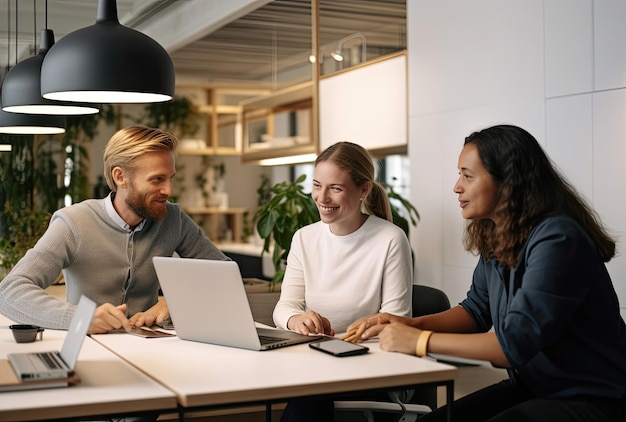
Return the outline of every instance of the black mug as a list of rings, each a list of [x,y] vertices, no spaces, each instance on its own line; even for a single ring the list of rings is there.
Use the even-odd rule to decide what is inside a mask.
[[[36,341],[37,334],[39,334],[39,339],[42,340],[44,328],[35,325],[23,324],[14,324],[9,327],[12,331],[14,337],[17,343],[27,343]]]

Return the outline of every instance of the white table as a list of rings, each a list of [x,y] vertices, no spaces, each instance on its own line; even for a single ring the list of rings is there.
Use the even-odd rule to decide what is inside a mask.
[[[122,415],[157,410],[177,411],[177,402],[174,393],[88,337],[85,341],[79,355],[76,370],[81,379],[81,383],[71,387],[9,392],[0,392],[0,421],[19,421],[48,419],[64,419],[89,416],[118,414]],[[36,341],[32,343],[16,343],[9,328],[10,321],[0,315],[0,359],[6,359],[7,353],[37,351],[60,350],[67,332],[46,329],[43,334],[43,341]]]
[[[95,340],[175,392],[181,408],[181,419],[185,410],[235,405],[278,402],[295,397],[328,394],[359,390],[379,389],[432,383],[447,386],[448,402],[452,401],[456,367],[430,360],[402,354],[381,351],[377,342],[366,342],[371,351],[365,355],[339,358],[312,350],[306,344],[265,351],[254,351],[181,340],[176,337],[150,339],[124,334],[93,335]]]

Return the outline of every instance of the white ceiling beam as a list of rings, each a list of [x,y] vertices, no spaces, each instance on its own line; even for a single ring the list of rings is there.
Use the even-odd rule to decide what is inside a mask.
[[[133,28],[156,40],[170,53],[213,32],[225,25],[271,2],[272,0],[187,0],[173,2],[165,11],[155,16],[148,21]]]

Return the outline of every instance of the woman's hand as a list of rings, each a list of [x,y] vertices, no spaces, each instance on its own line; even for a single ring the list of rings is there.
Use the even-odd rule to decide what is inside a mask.
[[[127,331],[131,331],[131,324],[126,317],[126,304],[115,306],[110,303],[106,303],[99,306],[95,310],[89,330],[89,334],[99,334],[106,333],[113,330],[120,329]]]
[[[416,344],[422,330],[411,327],[401,323],[393,323],[385,325],[379,334],[379,343],[382,350],[393,352],[399,352],[414,355],[416,354]]]
[[[316,312],[310,310],[304,313],[295,315],[288,319],[287,328],[291,330],[305,335],[314,334],[322,334],[334,336],[334,331],[331,327],[330,321]]]
[[[411,318],[398,316],[387,313],[378,313],[360,319],[350,325],[347,330],[346,335],[342,338],[346,341],[357,343],[378,335],[383,329],[388,324],[395,322],[408,325]]]
[[[169,310],[165,301],[163,297],[159,297],[158,303],[147,310],[143,312],[139,312],[134,315],[130,318],[130,324],[134,326],[151,326],[156,323],[157,324],[162,324],[164,320],[169,317]]]

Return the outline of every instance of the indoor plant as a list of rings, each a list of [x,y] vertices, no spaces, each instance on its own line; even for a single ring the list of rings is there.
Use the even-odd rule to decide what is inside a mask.
[[[406,234],[408,238],[410,225],[416,226],[420,218],[418,211],[408,200],[395,191],[391,185],[387,184],[383,184],[386,190],[388,198],[390,199],[393,223],[402,229]],[[407,219],[402,211],[403,208],[409,219]]]
[[[97,135],[99,124],[103,121],[107,124],[114,122],[116,115],[114,108],[110,105],[101,105],[99,114],[79,116],[69,116],[66,120],[66,133],[41,140],[31,135],[1,135],[0,141],[12,144],[12,152],[0,154],[0,267],[8,272],[28,249],[34,245],[45,230],[51,214],[64,205],[65,198],[69,196],[74,204],[91,196],[87,175],[89,160],[86,144]]]
[[[146,114],[144,117],[139,119],[139,122],[151,127],[159,128],[173,132],[181,139],[194,136],[198,131],[200,127],[200,114],[196,107],[190,100],[185,97],[179,97],[175,96],[172,100],[167,102],[151,103],[145,106],[144,110]]]
[[[272,260],[276,271],[270,283],[282,282],[284,273],[284,262],[288,255],[293,235],[299,228],[317,221],[320,219],[317,208],[310,195],[304,192],[302,184],[307,175],[302,175],[292,182],[280,182],[269,188],[272,197],[262,206],[258,209],[255,218],[258,233],[264,241],[263,252],[269,252],[270,245],[273,240],[273,251]]]
[[[7,233],[0,238],[0,268],[3,275],[0,279],[1,280],[21,258],[25,254],[28,249],[32,248],[37,241],[43,234],[47,228],[51,214],[44,212],[19,212],[13,209],[7,204],[3,210],[4,216],[8,225]]]

